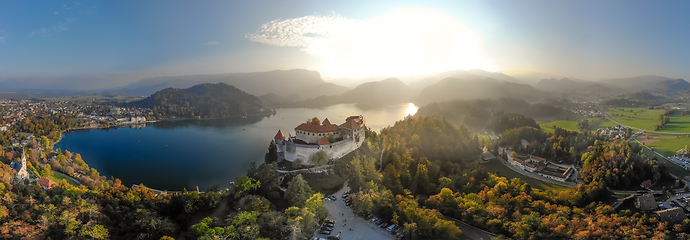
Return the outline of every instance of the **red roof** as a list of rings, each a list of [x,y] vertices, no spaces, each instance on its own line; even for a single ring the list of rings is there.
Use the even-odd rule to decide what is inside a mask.
[[[285,138],[285,137],[281,130],[279,130],[274,138],[277,140],[284,140]]]
[[[322,125],[326,126],[331,125],[332,125],[328,119],[326,118],[322,123]]]
[[[337,125],[333,124],[327,125],[316,125],[307,123],[303,123],[294,129],[313,133],[335,132],[341,131],[340,130],[340,129]]]
[[[58,184],[50,179],[46,178],[42,178],[37,181],[38,183],[47,188],[51,188],[52,186]]]
[[[531,159],[539,162],[544,161],[545,161],[545,158],[543,158],[535,156],[531,156]]]
[[[321,137],[323,138],[319,139],[318,144],[321,145],[326,145],[330,144],[330,143],[327,137]]]
[[[365,118],[363,116],[359,115],[360,116],[351,116],[347,118],[345,123],[339,126],[349,128],[353,130],[356,130],[364,126],[365,122]]]

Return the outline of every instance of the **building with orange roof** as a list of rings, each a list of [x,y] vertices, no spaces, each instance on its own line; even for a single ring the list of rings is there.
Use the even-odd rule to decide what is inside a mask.
[[[37,181],[44,189],[48,189],[54,186],[55,185],[57,185],[57,183],[52,180],[48,178],[42,178]]]

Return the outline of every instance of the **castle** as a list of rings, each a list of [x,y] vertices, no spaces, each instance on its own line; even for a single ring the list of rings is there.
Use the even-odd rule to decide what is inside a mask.
[[[298,159],[303,163],[307,164],[310,157],[320,151],[325,151],[330,159],[334,159],[339,158],[351,152],[360,147],[365,139],[365,118],[361,115],[347,117],[344,124],[339,125],[333,124],[326,118],[321,125],[317,125],[309,123],[303,123],[295,128],[295,136],[290,135],[287,139],[280,129],[274,138],[276,145],[279,160],[286,160],[292,162]]]

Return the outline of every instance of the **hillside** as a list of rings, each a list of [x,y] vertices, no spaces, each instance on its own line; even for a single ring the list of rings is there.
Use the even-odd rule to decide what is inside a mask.
[[[429,103],[461,99],[487,99],[510,98],[517,98],[529,100],[534,100],[550,96],[548,93],[537,90],[531,86],[524,84],[509,82],[500,82],[491,78],[476,80],[468,80],[456,78],[446,78],[437,83],[423,89],[419,94],[415,103],[419,103],[422,106]]]
[[[273,109],[268,108],[260,99],[237,88],[224,83],[220,83],[214,84],[206,83],[184,89],[172,88],[167,88],[157,92],[151,96],[142,100],[128,103],[127,106],[135,107],[150,108],[155,112],[164,116],[192,117],[211,118],[223,118],[240,117],[250,115],[260,115],[274,113]]]
[[[160,90],[167,88],[186,88],[203,83],[225,83],[236,87],[242,89],[248,93],[257,96],[272,93],[283,96],[287,96],[293,94],[298,94],[305,99],[322,95],[338,95],[350,89],[349,88],[325,82],[321,77],[319,72],[299,69],[291,70],[278,70],[265,72],[243,73],[216,74],[210,75],[195,75],[147,78],[120,88],[106,90],[103,92],[108,92],[123,93],[137,96],[150,95]]]
[[[649,91],[651,89],[657,84],[669,80],[675,80],[670,78],[661,76],[644,75],[646,76],[640,76],[625,78],[616,78],[602,79],[597,81],[600,83],[610,85],[620,88],[629,92]]]
[[[652,88],[649,91],[653,93],[666,94],[674,94],[680,92],[687,92],[688,88],[690,87],[690,83],[689,83],[683,79],[675,79],[673,80],[666,80],[658,83]]]
[[[363,103],[372,104],[395,103],[400,103],[409,101],[412,97],[412,90],[403,82],[396,78],[390,78],[384,80],[364,83],[351,90],[344,93],[340,96],[340,101],[344,103]]]
[[[592,82],[584,81],[573,80],[569,78],[565,78],[559,79],[552,78],[550,79],[543,79],[538,82],[535,86],[536,89],[553,92],[579,93],[580,94],[604,94],[608,95],[623,92],[623,90],[619,88],[609,85]]]

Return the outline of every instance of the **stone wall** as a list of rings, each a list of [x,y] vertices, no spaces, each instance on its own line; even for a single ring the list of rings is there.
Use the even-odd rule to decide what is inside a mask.
[[[308,161],[309,157],[315,154],[319,151],[324,150],[327,154],[330,159],[335,159],[340,158],[353,151],[360,147],[363,141],[363,136],[358,143],[353,140],[355,139],[345,139],[341,141],[331,144],[327,145],[311,145],[299,144],[287,141],[285,143],[284,156],[285,160],[292,162],[299,158],[304,164]]]

